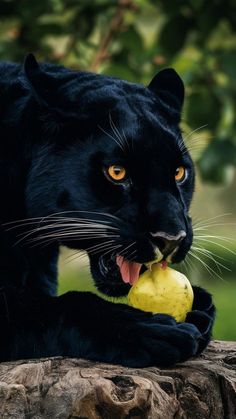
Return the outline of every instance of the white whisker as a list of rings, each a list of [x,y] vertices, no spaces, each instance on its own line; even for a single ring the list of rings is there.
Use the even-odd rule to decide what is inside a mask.
[[[217,257],[217,258],[227,262],[227,259],[226,259],[214,252],[210,250],[205,248],[198,243],[196,243],[199,246],[195,246],[195,243],[195,242],[193,242],[194,245],[190,247],[192,248],[190,249],[200,249],[206,253],[211,254],[213,256]]]
[[[117,139],[120,143],[122,147],[123,150],[125,150],[125,147],[124,140],[119,132],[112,119],[111,114],[109,111],[109,120],[112,131],[113,131],[114,135],[116,135]]]
[[[236,253],[231,249],[225,246],[220,243],[214,242],[214,241],[203,238],[201,238],[197,240],[208,242],[206,243],[210,243],[222,248],[232,254],[236,256]]]
[[[229,216],[233,214],[230,213],[225,213],[212,217],[202,220],[200,220],[196,223],[193,223],[194,226],[198,226],[200,224],[201,227],[202,222],[205,223],[209,221],[214,220],[218,218],[221,218],[225,216]]]
[[[209,273],[211,275],[215,277],[216,275],[219,279],[223,280],[222,276],[221,276],[205,262],[199,257],[190,250],[189,253],[189,254],[200,262],[205,268]]]
[[[72,253],[74,254],[69,256],[65,259],[64,263],[67,264],[73,261],[78,259],[78,260],[82,259],[87,258],[87,254],[81,250],[76,251],[78,252]]]
[[[98,127],[102,132],[115,141],[115,142],[122,150],[124,153],[124,150],[120,143],[121,142],[119,142],[110,134],[106,131],[99,125],[98,126]]]
[[[233,243],[234,241],[234,239],[224,236],[208,234],[198,234],[200,235],[196,235],[193,237],[197,240],[198,238],[198,240],[204,238],[211,238],[224,241],[229,243]]]
[[[194,133],[208,126],[208,124],[204,124],[206,125],[203,125],[195,129],[189,133],[184,137],[183,138],[185,142],[193,133]]]
[[[59,239],[68,238],[69,240],[88,239],[86,240],[97,239],[101,239],[106,237],[113,238],[117,238],[121,237],[119,235],[107,234],[91,234],[91,235],[87,233],[88,234],[82,234],[74,232],[72,235],[72,233],[68,234],[69,233],[59,234],[54,234],[42,235],[35,238],[30,239],[28,242],[39,242],[45,239]]]
[[[189,266],[190,270],[194,272],[196,270],[199,274],[199,271],[196,265],[194,265],[193,261],[191,259],[190,255],[187,255],[185,259],[187,265]]]
[[[122,254],[124,255],[129,248],[133,246],[136,242],[135,241],[133,242],[126,247],[122,250]]]
[[[213,255],[215,254],[205,249],[193,246],[190,248],[192,249],[196,252],[201,254],[213,261],[213,262],[216,266],[218,270],[222,273],[221,269],[219,268],[221,267],[228,271],[231,271],[231,269],[230,269],[220,262],[215,259]]]
[[[130,146],[126,136],[123,127],[122,129],[123,137],[127,147],[129,149]]]
[[[76,210],[68,210],[66,211],[62,211],[53,213],[43,217],[34,217],[21,219],[1,224],[3,226],[14,224],[21,222],[26,222],[30,221],[34,222],[35,221],[46,222],[47,220],[56,219],[56,220],[61,219],[66,219],[64,218],[76,220],[80,218],[64,217],[62,217],[58,215],[65,214],[73,214],[77,213],[84,214],[88,214],[101,215],[109,218],[109,217],[117,221],[120,221],[120,219],[114,215],[109,213],[96,211]],[[85,218],[81,218],[81,220],[89,220],[91,219]],[[92,221],[100,221],[96,219]],[[103,222],[109,222],[104,220],[103,220]]]
[[[236,226],[236,223],[213,223],[209,224],[203,225],[200,227],[193,227],[193,231],[195,232],[196,231],[201,231],[210,230],[208,229],[212,227],[225,226]]]
[[[112,248],[106,252],[102,254],[104,255],[103,256],[107,255],[106,254],[114,252],[114,250],[116,250],[120,248],[121,247],[123,246],[120,244],[116,244],[118,245],[114,245],[113,248]]]

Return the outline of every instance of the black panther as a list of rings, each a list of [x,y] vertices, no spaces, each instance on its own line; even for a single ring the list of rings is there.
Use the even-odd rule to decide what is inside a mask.
[[[203,289],[194,286],[194,306],[184,323],[178,323],[169,315],[146,313],[122,304],[113,304],[90,293],[69,292],[57,297],[57,260],[60,245],[85,250],[89,257],[92,277],[98,290],[110,296],[124,296],[150,261],[179,263],[184,259],[191,246],[193,237],[191,219],[188,213],[194,188],[194,166],[184,143],[179,125],[184,97],[184,85],[173,69],[163,70],[156,75],[148,87],[101,75],[72,71],[56,65],[38,63],[33,55],[29,53],[23,66],[5,62],[0,65],[0,187],[1,195],[0,218],[0,361],[59,355],[82,357],[93,360],[117,363],[133,367],[142,367],[151,365],[169,366],[201,353],[210,340],[215,311],[211,296]]]

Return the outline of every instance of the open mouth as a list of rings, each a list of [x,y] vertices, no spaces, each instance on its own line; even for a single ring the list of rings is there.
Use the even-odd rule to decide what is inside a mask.
[[[185,244],[174,248],[171,253],[164,253],[156,246],[142,246],[141,251],[137,250],[138,257],[135,261],[122,253],[109,253],[93,255],[88,253],[90,261],[90,269],[96,288],[101,292],[109,296],[117,297],[126,296],[129,292],[130,288],[136,283],[141,274],[145,272],[153,263],[161,263],[164,268],[169,263],[180,263],[185,257],[190,247],[191,241],[185,241]]]
[[[113,296],[123,296],[128,294],[129,290],[133,284],[137,281],[139,277],[147,268],[145,265],[137,262],[127,260],[122,256],[118,254],[114,254],[110,255],[101,255],[97,261],[93,261],[92,258],[90,259],[91,263],[91,269],[95,284],[99,291],[108,295]]]

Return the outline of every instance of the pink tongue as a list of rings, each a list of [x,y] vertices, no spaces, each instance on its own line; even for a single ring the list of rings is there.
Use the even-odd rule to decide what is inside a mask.
[[[134,262],[130,262],[126,260],[125,260],[123,256],[117,256],[116,258],[116,262],[120,269],[121,274],[122,278],[125,283],[129,283],[132,285],[137,281],[139,276],[140,270],[142,265],[138,263]]]

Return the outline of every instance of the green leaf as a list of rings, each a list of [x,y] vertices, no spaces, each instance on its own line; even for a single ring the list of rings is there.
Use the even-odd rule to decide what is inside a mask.
[[[213,141],[206,149],[201,159],[198,164],[200,169],[201,175],[203,180],[208,181],[215,183],[228,183],[232,178],[234,171],[233,167],[236,166],[236,147],[230,140],[226,139],[219,141]]]
[[[218,123],[220,118],[221,112],[221,104],[217,96],[212,93],[209,89],[201,87],[197,91],[190,94],[187,99],[186,104],[186,119],[190,126],[195,127],[201,126],[207,124],[209,129],[213,129]]]
[[[232,86],[236,89],[236,48],[232,50],[222,51],[219,57],[219,65],[222,71],[229,77],[231,85]]]
[[[159,43],[163,51],[164,52],[170,55],[174,55],[184,46],[186,39],[188,31],[192,26],[192,20],[183,16],[179,15],[175,16],[167,21],[162,30],[159,37]]]

